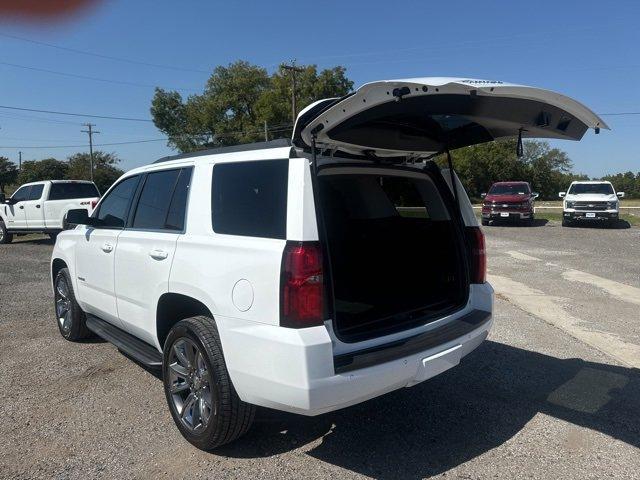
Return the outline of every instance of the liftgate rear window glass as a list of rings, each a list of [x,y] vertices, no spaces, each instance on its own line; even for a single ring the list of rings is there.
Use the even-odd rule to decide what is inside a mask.
[[[286,238],[287,189],[288,181],[288,159],[229,163],[221,163],[214,166],[212,182],[212,220],[213,230],[217,233],[246,236],[282,239]]]

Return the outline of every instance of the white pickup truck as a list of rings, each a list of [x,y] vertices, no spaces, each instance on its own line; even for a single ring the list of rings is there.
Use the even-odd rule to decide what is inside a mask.
[[[98,201],[100,194],[95,184],[89,181],[69,180],[51,180],[23,184],[8,200],[0,192],[0,244],[11,242],[14,235],[19,235],[33,233],[46,233],[53,239],[66,227],[65,220],[68,211],[72,209],[86,209],[89,213]]]
[[[563,216],[562,225],[567,226],[592,221],[606,222],[608,226],[613,227],[617,224],[619,216],[619,199],[624,198],[624,192],[616,192],[612,184],[607,181],[573,181],[566,192],[560,192],[559,197],[563,199]]]

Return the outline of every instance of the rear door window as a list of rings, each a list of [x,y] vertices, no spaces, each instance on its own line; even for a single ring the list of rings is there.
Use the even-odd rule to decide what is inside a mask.
[[[38,200],[41,198],[44,186],[43,184],[38,184],[40,185],[33,185],[29,193],[29,200]]]
[[[99,193],[96,186],[90,183],[52,183],[49,195],[49,200],[77,199],[78,198],[92,198],[99,197]]]
[[[225,234],[256,237],[286,239],[286,226],[288,171],[289,159],[277,160],[222,163],[214,165],[212,183],[212,224],[214,232]]]
[[[147,174],[137,205],[132,227],[139,229],[164,230],[182,230],[184,226],[184,221],[187,197],[191,174],[191,168],[187,169],[177,169],[158,171]]]
[[[103,222],[102,227],[107,228],[124,228],[127,219],[128,211],[139,181],[139,175],[126,178],[111,189],[101,202],[96,213],[96,217]]]

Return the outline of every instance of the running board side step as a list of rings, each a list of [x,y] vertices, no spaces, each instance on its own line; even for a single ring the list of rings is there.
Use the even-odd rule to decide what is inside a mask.
[[[156,348],[126,332],[95,316],[86,313],[86,324],[88,329],[100,337],[114,345],[122,352],[131,357],[148,368],[159,369],[162,367],[162,355]]]

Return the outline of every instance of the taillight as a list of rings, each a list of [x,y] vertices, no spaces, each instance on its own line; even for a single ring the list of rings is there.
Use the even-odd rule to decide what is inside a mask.
[[[96,199],[92,200],[91,199],[90,205],[92,210],[95,209],[96,206],[98,202],[98,200]]]
[[[471,266],[470,277],[471,284],[481,284],[486,282],[486,273],[487,265],[486,260],[485,237],[480,227],[467,227],[467,235],[469,239],[471,249],[470,268]]]
[[[291,242],[285,246],[283,256],[281,278],[281,325],[286,327],[299,328],[321,325],[323,321],[323,289],[322,252],[319,242]]]

